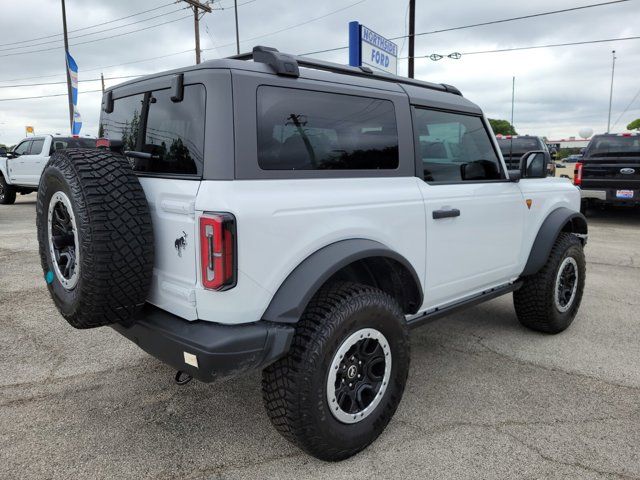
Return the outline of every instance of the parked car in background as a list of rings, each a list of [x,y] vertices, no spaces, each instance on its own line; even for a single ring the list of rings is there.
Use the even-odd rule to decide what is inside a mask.
[[[555,177],[567,178],[573,180],[574,176],[575,164],[582,158],[582,154],[573,154],[563,159],[557,160],[555,163]]]
[[[88,137],[74,137],[55,135],[44,135],[35,137],[28,137],[19,142],[13,150],[7,153],[5,157],[0,157],[0,204],[11,204],[15,202],[16,194],[28,194],[37,190],[41,174],[51,154],[56,151],[71,148],[95,148],[97,139]]]
[[[593,203],[626,206],[640,206],[640,134],[634,133],[608,134],[595,135],[587,146],[582,158],[575,166],[574,184],[581,189],[582,204],[583,210]]]
[[[551,152],[542,138],[537,136],[525,135],[520,136],[516,135],[509,135],[505,136],[498,134],[496,136],[499,146],[508,168],[514,170],[519,169],[521,157],[526,153],[532,151],[543,151],[548,153],[553,160],[555,157],[555,151]],[[555,164],[549,161],[549,174],[553,175],[555,172]]]

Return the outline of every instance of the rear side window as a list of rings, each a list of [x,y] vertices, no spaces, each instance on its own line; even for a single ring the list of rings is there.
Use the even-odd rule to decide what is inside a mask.
[[[500,161],[493,147],[489,135],[480,117],[468,115],[415,108],[414,113],[414,126],[419,147],[419,156],[422,160],[423,172],[423,179],[427,182],[455,182],[497,180],[504,178]]]
[[[51,146],[50,150],[50,154],[53,154],[54,151],[61,150],[69,148],[96,148],[96,140],[89,138],[61,137],[54,137]]]
[[[393,103],[388,100],[303,90],[261,86],[258,90],[257,126],[258,130],[258,163],[262,170],[356,170],[397,169],[399,164],[397,127]]]
[[[108,139],[113,150],[142,152],[153,155],[148,159],[128,157],[134,170],[143,173],[179,175],[201,175],[204,158],[205,98],[204,85],[185,85],[183,101],[174,103],[171,99],[171,91],[166,89],[115,99],[113,112],[109,115],[103,112],[100,135]]]

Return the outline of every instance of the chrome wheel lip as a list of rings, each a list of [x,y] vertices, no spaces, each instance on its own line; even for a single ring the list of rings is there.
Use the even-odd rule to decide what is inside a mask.
[[[357,423],[368,417],[376,408],[381,401],[388,386],[391,373],[392,361],[391,349],[387,340],[383,334],[377,330],[372,328],[365,328],[357,331],[352,334],[344,340],[334,355],[329,370],[326,386],[326,396],[329,408],[333,416],[342,423],[349,424]],[[377,340],[385,354],[385,369],[380,387],[374,398],[366,408],[356,413],[349,413],[342,410],[338,404],[335,393],[336,390],[335,385],[339,367],[347,351],[358,342],[367,338]]]
[[[554,287],[554,301],[556,309],[560,312],[563,313],[567,312],[572,306],[576,297],[576,294],[579,281],[579,274],[577,262],[573,257],[566,257],[561,264],[557,273]],[[569,300],[563,305],[561,301],[559,289],[565,269],[570,266],[572,269],[575,276],[571,290],[571,294]]]
[[[62,286],[67,290],[73,289],[77,284],[80,272],[80,254],[77,225],[71,203],[67,195],[61,191],[57,191],[52,196],[49,203],[47,222],[48,230],[48,237],[49,249],[55,275]],[[62,274],[55,251],[52,232],[53,218],[53,212],[58,203],[62,203],[69,215],[71,226],[73,230],[75,255],[74,262],[75,264],[73,274],[68,279]]]

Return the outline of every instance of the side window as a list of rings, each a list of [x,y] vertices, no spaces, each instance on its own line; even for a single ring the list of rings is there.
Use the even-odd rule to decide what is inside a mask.
[[[504,178],[500,162],[494,150],[488,133],[480,117],[468,115],[430,110],[416,107],[414,111],[414,126],[419,155],[423,166],[423,179],[427,182],[453,182],[495,180]]]
[[[33,140],[30,152],[31,155],[40,155],[42,152],[44,144],[44,139],[35,139],[37,140]]]
[[[29,153],[30,147],[32,142],[33,141],[29,140],[28,141],[24,141],[17,146],[14,150],[15,153],[19,155],[24,155]]]
[[[191,175],[201,172],[204,159],[205,97],[205,89],[203,85],[185,85],[183,100],[179,102],[171,102],[171,91],[167,89],[116,99],[113,112],[109,115],[103,112],[100,127],[100,135],[110,140],[112,147],[121,151],[139,151],[153,155],[151,159],[130,158],[134,170],[140,172]]]
[[[399,164],[397,127],[393,102],[386,100],[295,89],[261,86],[257,92],[258,163],[262,170],[330,170],[397,169]]]

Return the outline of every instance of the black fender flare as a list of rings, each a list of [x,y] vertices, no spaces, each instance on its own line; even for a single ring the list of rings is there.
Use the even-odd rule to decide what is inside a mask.
[[[329,278],[341,269],[354,262],[372,257],[382,257],[394,260],[402,265],[410,274],[417,288],[419,296],[418,308],[422,303],[423,294],[421,282],[415,270],[411,264],[405,257],[376,241],[365,239],[351,239],[340,241],[327,245],[309,256],[298,265],[283,282],[273,297],[261,319],[281,323],[296,323],[300,318],[312,297]]]
[[[537,234],[530,252],[528,259],[521,276],[529,276],[538,272],[545,264],[551,252],[553,245],[561,232],[566,231],[583,235],[587,235],[587,222],[585,216],[579,212],[570,209],[565,207],[561,207],[552,211],[543,222]]]

